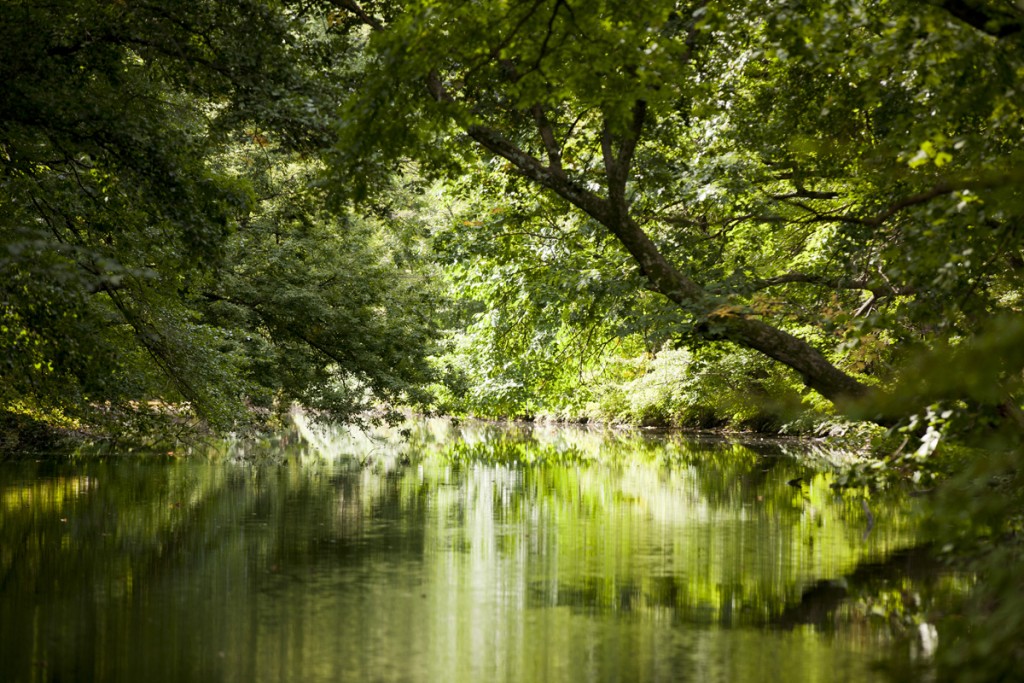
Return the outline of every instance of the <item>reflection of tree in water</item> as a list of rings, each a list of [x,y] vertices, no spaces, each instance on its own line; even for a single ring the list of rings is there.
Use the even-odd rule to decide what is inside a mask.
[[[818,581],[838,579],[866,558],[878,558],[912,540],[912,517],[882,498],[871,504],[885,512],[886,526],[865,542],[866,521],[860,497],[837,494],[828,472],[815,472],[770,444],[748,447],[712,440],[702,443],[641,437],[631,440],[620,435],[602,443],[596,452],[579,447],[580,439],[564,439],[557,444],[522,429],[490,441],[460,442],[437,451],[434,462],[448,463],[471,483],[459,505],[460,514],[494,519],[496,525],[520,525],[522,534],[532,537],[531,551],[541,557],[558,557],[556,578],[542,568],[536,570],[544,578],[527,582],[530,604],[618,612],[670,608],[678,621],[730,625],[770,623]],[[512,469],[513,475],[502,486],[514,489],[507,507],[493,505],[496,498],[510,499],[506,489],[487,497],[487,509],[474,511],[472,491],[499,483],[473,480],[472,462]],[[538,510],[548,515],[538,521]]]
[[[109,619],[98,639],[71,646],[80,614],[67,611],[66,635],[47,636],[65,646],[67,659],[105,639],[130,641],[155,606],[173,613],[165,619],[214,639],[236,619],[239,642],[263,638],[262,614],[270,608],[293,629],[303,630],[320,602],[333,607],[327,632],[353,630],[353,619],[383,619],[382,610],[398,610],[405,622],[432,623],[439,632],[419,638],[459,638],[461,620],[491,624],[487,636],[496,648],[507,629],[517,630],[526,610],[557,608],[590,619],[619,619],[732,627],[831,623],[850,601],[828,588],[843,579],[849,597],[870,601],[871,584],[862,568],[913,542],[914,519],[880,496],[870,503],[882,523],[864,540],[864,514],[857,496],[842,496],[830,487],[832,476],[770,451],[718,441],[691,443],[681,439],[552,430],[464,426],[415,429],[406,443],[373,437],[371,458],[352,451],[355,440],[323,442],[337,457],[319,457],[297,439],[268,459],[220,453],[221,461],[158,459],[84,460],[42,470],[27,464],[0,486],[0,592],[4,633],[28,602],[11,596],[91,596],[89,606],[137,617]],[[226,623],[187,626],[186,598]],[[453,431],[468,437],[462,447],[447,441]],[[460,614],[454,626],[443,615]],[[3,653],[18,651],[11,640]]]
[[[822,630],[832,630],[842,623],[865,618],[863,604],[878,600],[878,595],[894,589],[909,595],[909,591],[926,592],[930,589],[942,590],[940,584],[949,576],[943,565],[935,560],[928,546],[920,546],[896,551],[881,561],[864,561],[848,574],[834,579],[822,579],[807,586],[795,602],[774,604],[774,609],[760,612],[742,604],[742,586],[723,587],[721,608],[707,602],[695,603],[690,600],[684,578],[671,576],[657,576],[617,585],[612,592],[601,578],[587,577],[577,582],[553,585],[542,581],[531,584],[529,592],[530,605],[536,607],[565,607],[584,612],[629,612],[637,610],[669,609],[673,615],[673,623],[729,627],[746,626],[769,626],[786,629],[810,625]]]

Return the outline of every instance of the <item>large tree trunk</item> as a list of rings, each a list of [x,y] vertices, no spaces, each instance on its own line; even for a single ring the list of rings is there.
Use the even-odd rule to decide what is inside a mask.
[[[830,363],[821,352],[806,341],[757,319],[737,314],[715,314],[716,303],[703,287],[685,275],[669,262],[639,224],[630,215],[625,190],[633,155],[642,130],[646,108],[641,100],[635,105],[632,131],[615,139],[607,129],[602,144],[608,183],[608,197],[603,197],[573,181],[563,170],[553,154],[549,166],[511,142],[495,129],[480,125],[468,126],[467,133],[477,144],[511,162],[523,176],[552,191],[602,224],[614,235],[635,260],[654,290],[708,322],[697,325],[697,331],[709,340],[725,340],[758,351],[798,372],[806,385],[834,403],[864,397],[868,392],[868,387]],[[451,98],[435,73],[430,75],[428,86],[436,100],[451,102]],[[550,131],[544,129],[543,117],[537,117],[541,137],[550,148]]]
[[[820,351],[805,341],[758,319],[730,313],[716,315],[705,291],[668,262],[638,224],[627,217],[618,221],[609,221],[606,225],[637,261],[653,288],[677,304],[707,317],[708,324],[698,326],[698,330],[705,338],[727,340],[762,353],[798,372],[807,386],[833,402],[862,397],[867,393],[868,388],[830,363]]]

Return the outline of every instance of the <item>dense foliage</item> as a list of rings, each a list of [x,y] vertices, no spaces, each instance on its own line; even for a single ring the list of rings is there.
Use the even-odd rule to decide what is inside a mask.
[[[438,238],[466,317],[448,367],[465,381],[449,385],[448,406],[490,414],[583,413],[623,414],[632,421],[784,423],[795,404],[860,416],[890,427],[897,439],[874,471],[901,473],[923,484],[949,476],[934,498],[935,545],[954,557],[969,557],[981,580],[962,607],[970,619],[941,621],[936,672],[955,680],[1004,680],[1024,677],[1020,526],[1024,509],[1018,464],[1022,434],[1021,217],[1021,79],[1024,74],[1024,14],[1015,4],[978,1],[908,2],[617,2],[443,3],[419,0],[394,17],[351,11],[373,34],[362,89],[346,104],[335,168],[358,168],[366,184],[349,189],[374,197],[398,160],[413,156],[424,174],[458,178],[449,195],[450,221]]]
[[[331,112],[346,83],[341,61],[348,48],[308,20],[262,2],[97,3],[68,0],[52,3],[5,3],[0,10],[0,145],[0,179],[5,197],[0,212],[3,323],[0,329],[0,403],[14,412],[98,421],[111,417],[119,431],[131,420],[168,417],[180,424],[193,415],[220,429],[250,423],[255,406],[287,408],[294,400],[344,416],[366,408],[371,400],[408,400],[429,374],[425,362],[431,330],[408,241],[386,233],[382,221],[330,210],[308,181],[317,169],[316,152],[330,140]]]
[[[283,408],[295,401],[345,417],[382,403],[423,402],[430,387],[441,409],[489,415],[595,416],[641,423],[805,428],[808,413],[865,418],[892,430],[886,470],[918,477],[951,476],[935,500],[938,544],[973,557],[985,578],[966,610],[994,625],[984,635],[941,633],[940,670],[951,677],[1024,677],[1020,528],[1024,513],[1021,474],[1024,260],[1021,127],[1024,122],[1024,10],[997,0],[748,2],[508,1],[356,0],[107,3],[62,0],[46,4],[10,2],[0,7],[0,180],[5,201],[0,207],[0,404],[12,413],[89,421],[199,418],[225,429],[251,420],[256,408]],[[434,347],[440,327],[450,331],[448,348]]]
[[[369,16],[372,55],[359,96],[349,101],[339,154],[344,168],[359,167],[371,193],[396,159],[412,154],[429,172],[473,174],[445,243],[457,245],[455,281],[482,305],[471,330],[484,349],[474,377],[494,386],[479,407],[516,405],[523,414],[564,393],[567,348],[579,359],[630,333],[645,352],[724,341],[763,354],[795,372],[795,380],[834,403],[870,396],[866,415],[889,424],[940,399],[966,399],[990,421],[1011,414],[1019,362],[973,351],[987,334],[1015,344],[1020,244],[1014,226],[1020,215],[1018,125],[1019,18],[1012,12],[959,3],[814,3],[802,6],[607,2],[584,10],[559,2],[460,6],[411,2],[391,24]],[[918,369],[923,353],[935,352],[943,364],[952,345],[973,370],[963,382],[913,389],[890,403],[867,387],[890,385]]]

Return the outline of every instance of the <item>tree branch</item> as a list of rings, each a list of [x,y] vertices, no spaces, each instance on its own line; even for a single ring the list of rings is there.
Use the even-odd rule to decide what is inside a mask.
[[[559,9],[563,4],[563,0],[556,0],[552,13],[548,20],[547,29],[534,65],[534,69],[540,69],[541,62],[545,55],[549,41],[554,33],[554,24],[558,15]]]
[[[909,287],[896,287],[889,283],[879,283],[870,280],[866,277],[850,278],[829,277],[797,272],[791,272],[777,276],[755,280],[751,284],[752,291],[758,291],[775,286],[794,283],[811,284],[825,286],[834,289],[853,289],[869,291],[877,298],[896,295],[903,296],[913,294],[915,290]]]
[[[1004,38],[1021,32],[1024,28],[1024,18],[1012,16],[989,7],[985,7],[967,0],[943,0],[936,5],[957,19],[978,30],[997,38]]]
[[[365,25],[376,31],[382,31],[386,28],[381,21],[368,13],[354,0],[333,0],[332,4],[349,11],[354,15]]]
[[[564,172],[561,162],[561,150],[555,138],[552,126],[546,115],[544,108],[539,104],[535,104],[532,108],[532,113],[536,122],[539,134],[547,152],[549,164],[549,168],[555,173],[564,176]]]
[[[811,191],[799,187],[796,191],[785,194],[771,194],[767,196],[774,200],[785,200],[797,198],[814,199],[828,200],[840,198],[841,194],[834,192],[829,192]]]
[[[629,213],[625,195],[625,189],[629,176],[630,168],[635,151],[639,141],[646,116],[647,106],[645,100],[639,99],[634,102],[632,113],[632,120],[628,130],[618,141],[618,150],[615,149],[616,136],[613,134],[606,115],[602,130],[601,144],[608,183],[609,200],[613,209],[622,217]]]
[[[509,161],[521,175],[552,191],[602,224],[621,244],[636,262],[642,274],[656,291],[697,318],[696,332],[706,339],[730,341],[760,352],[798,372],[808,386],[832,401],[862,397],[868,392],[868,388],[830,363],[823,354],[804,340],[759,320],[739,315],[719,314],[714,301],[703,287],[673,266],[632,216],[625,201],[625,185],[646,112],[646,104],[640,99],[634,105],[632,127],[620,143],[617,152],[613,149],[613,137],[606,121],[602,135],[602,146],[609,183],[609,198],[603,198],[549,167],[518,147],[493,128],[477,124],[465,126],[466,134],[479,145]],[[432,71],[427,78],[428,89],[437,102],[454,102],[437,73]]]
[[[979,183],[967,183],[954,184],[950,182],[944,181],[929,189],[902,199],[889,205],[873,216],[865,217],[855,215],[851,213],[832,213],[819,211],[813,207],[801,201],[793,201],[797,197],[808,197],[811,193],[806,191],[784,195],[771,196],[771,198],[782,201],[789,205],[800,209],[809,214],[810,218],[795,219],[794,222],[836,222],[862,225],[872,227],[878,227],[905,209],[928,202],[939,197],[964,189],[971,185],[979,185]],[[834,197],[819,196],[810,198],[826,199]],[[983,187],[988,183],[980,183]],[[823,195],[828,193],[819,193]]]
[[[962,188],[947,182],[943,182],[930,189],[905,198],[891,205],[871,218],[865,220],[866,224],[878,227],[887,220],[904,209],[917,205],[926,203],[938,197],[952,193]]]

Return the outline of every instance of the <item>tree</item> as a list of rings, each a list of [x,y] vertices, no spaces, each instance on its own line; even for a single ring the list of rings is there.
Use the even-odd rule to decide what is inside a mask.
[[[566,238],[583,223],[592,236],[611,235],[634,264],[635,274],[675,315],[664,315],[666,338],[689,345],[728,342],[756,351],[798,372],[807,386],[833,402],[861,399],[863,414],[889,425],[904,417],[906,440],[884,461],[923,480],[944,466],[949,479],[931,502],[937,545],[962,558],[982,577],[964,601],[969,621],[940,624],[939,675],[948,680],[1009,680],[1023,673],[1020,570],[1024,489],[1020,466],[1024,367],[1022,197],[1021,96],[1024,67],[1024,12],[1014,4],[978,0],[922,2],[644,2],[548,0],[456,4],[416,0],[385,16],[351,2],[336,3],[374,32],[360,91],[348,104],[339,157],[360,170],[368,193],[402,155],[413,155],[427,173],[472,172],[481,188],[501,175],[492,204],[542,190],[553,234]],[[493,233],[486,219],[463,229],[485,240]],[[981,446],[981,451],[948,451],[943,466],[942,443]],[[602,279],[629,280],[599,261]],[[537,265],[537,250],[526,248],[523,263]],[[577,254],[565,258],[567,269],[578,268]],[[621,294],[636,303],[643,293]]]
[[[63,0],[53,3],[5,3],[0,12],[0,73],[6,88],[0,107],[0,175],[5,201],[0,211],[3,324],[0,328],[0,402],[6,409],[98,419],[114,410],[138,416],[141,401],[173,403],[223,429],[248,421],[247,403],[273,403],[286,408],[294,398],[348,417],[375,399],[398,400],[426,378],[432,323],[422,306],[415,263],[394,261],[403,246],[379,242],[380,222],[327,211],[302,183],[316,173],[314,154],[330,140],[330,110],[345,88],[346,44],[325,34],[322,22],[275,4],[257,1],[177,3],[97,3]]]
[[[894,3],[710,4],[604,2],[580,7],[562,0],[520,4],[406,3],[387,20],[349,1],[339,5],[372,30],[371,55],[359,94],[349,102],[339,154],[371,183],[400,155],[412,153],[429,172],[444,172],[455,163],[482,176],[502,166],[526,185],[545,190],[558,204],[615,237],[651,290],[689,317],[689,330],[698,340],[731,342],[759,352],[797,371],[806,385],[832,401],[864,397],[872,380],[845,363],[839,343],[853,344],[878,329],[909,350],[919,342],[971,334],[980,318],[999,310],[1013,312],[993,292],[1014,290],[1016,274],[1007,275],[1005,256],[1018,245],[1011,226],[1021,210],[1013,128],[1018,109],[1012,94],[1021,53],[1013,10],[991,10],[993,23],[983,19],[988,5]],[[814,315],[826,296],[835,304],[831,315]],[[996,239],[1002,254],[977,258]],[[757,299],[770,295],[777,303],[766,309]],[[981,72],[998,74],[993,81],[970,77]]]

